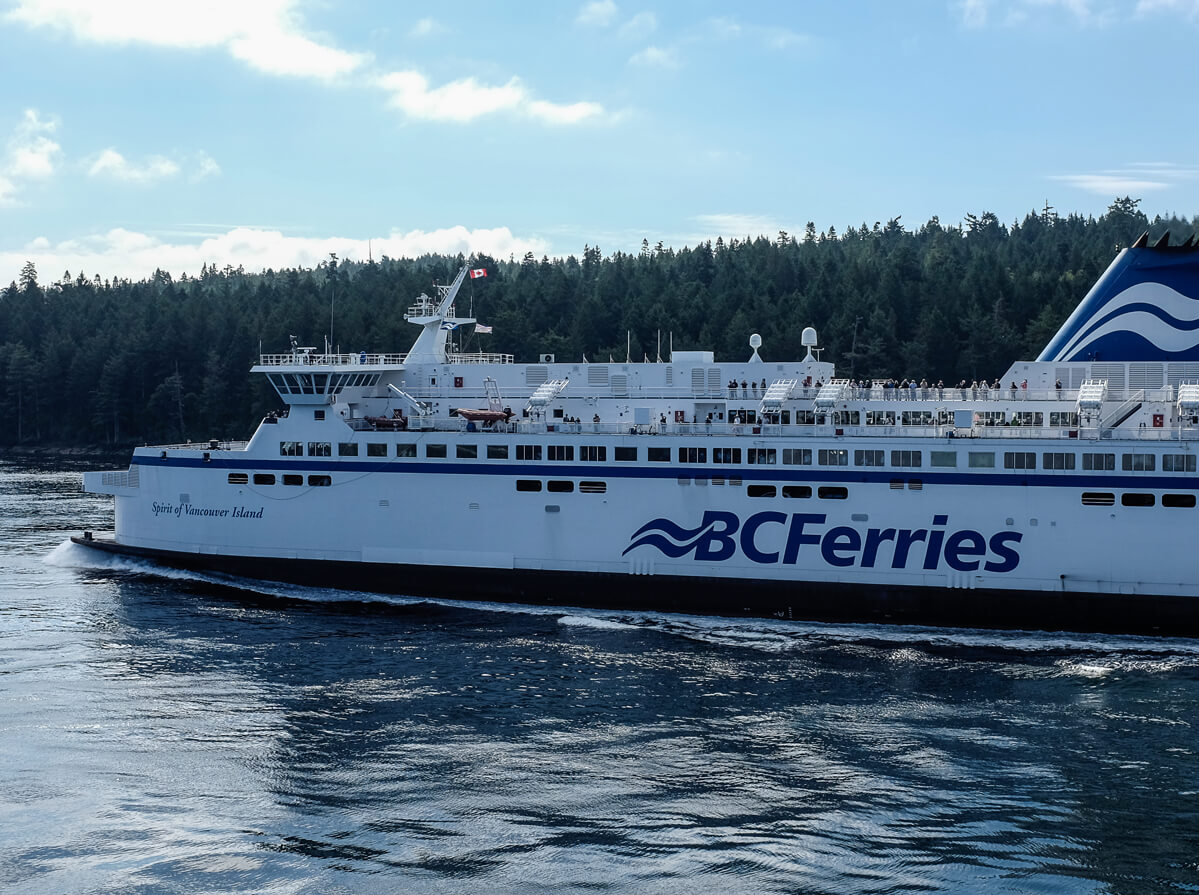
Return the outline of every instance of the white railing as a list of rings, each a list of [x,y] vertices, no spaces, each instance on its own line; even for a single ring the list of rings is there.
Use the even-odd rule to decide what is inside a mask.
[[[448,363],[467,364],[513,364],[515,355],[498,353],[483,353],[455,354],[447,354]]]
[[[406,353],[373,354],[364,352],[336,354],[313,354],[301,352],[282,354],[261,354],[259,362],[259,366],[365,366],[398,365],[403,364],[406,358]]]

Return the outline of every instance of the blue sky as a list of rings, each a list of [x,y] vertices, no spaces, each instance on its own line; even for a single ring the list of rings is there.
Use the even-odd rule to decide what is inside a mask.
[[[45,283],[69,271],[140,278],[158,268],[194,274],[204,262],[259,268],[315,264],[332,251],[349,258],[431,251],[486,251],[499,256],[580,253],[585,244],[635,251],[643,238],[679,247],[707,238],[799,232],[810,219],[822,230],[895,217],[914,228],[936,214],[947,224],[987,209],[1009,223],[1048,201],[1061,212],[1101,213],[1116,196],[1138,196],[1146,213],[1199,214],[1199,138],[1192,64],[1199,35],[1199,0],[961,0],[901,3],[709,2],[369,2],[365,0],[0,0],[0,282],[7,283],[32,259]]]

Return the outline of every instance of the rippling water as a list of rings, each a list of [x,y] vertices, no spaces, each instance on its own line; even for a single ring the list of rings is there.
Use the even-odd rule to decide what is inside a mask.
[[[1199,641],[717,620],[668,615],[534,609],[348,594],[155,570],[150,564],[106,558],[64,540],[84,528],[111,529],[110,501],[79,493],[77,471],[0,464],[0,889],[7,893],[122,892],[606,891],[667,892],[1178,892],[1199,890]]]

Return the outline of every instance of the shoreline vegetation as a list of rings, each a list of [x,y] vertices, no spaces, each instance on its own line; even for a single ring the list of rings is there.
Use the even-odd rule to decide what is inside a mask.
[[[333,256],[313,269],[266,270],[260,273],[205,265],[195,277],[157,270],[148,280],[104,279],[70,271],[47,283],[30,262],[0,296],[0,442],[7,456],[73,457],[124,454],[133,444],[244,439],[279,401],[264,377],[246,375],[260,352],[287,352],[291,336],[322,351],[333,314],[333,347],[343,352],[407,350],[416,332],[402,317],[416,296],[452,279],[463,262],[488,269],[488,277],[467,281],[457,299],[457,311],[493,328],[485,335],[466,325],[454,334],[460,351],[507,352],[523,363],[550,352],[560,361],[604,363],[669,357],[669,350],[714,350],[718,360],[747,358],[750,333],[761,333],[765,360],[802,358],[800,334],[804,326],[816,326],[826,357],[850,378],[993,379],[1017,359],[1033,359],[1114,257],[1147,230],[1154,241],[1168,230],[1178,243],[1199,228],[1199,217],[1146,217],[1137,200],[1125,196],[1099,217],[1060,216],[1047,207],[1007,227],[993,214],[968,215],[961,226],[946,227],[936,218],[909,231],[898,220],[820,232],[809,222],[803,234],[712,241],[679,250],[643,241],[640,252],[604,254],[587,245],[580,257],[496,259],[485,255],[343,262]]]

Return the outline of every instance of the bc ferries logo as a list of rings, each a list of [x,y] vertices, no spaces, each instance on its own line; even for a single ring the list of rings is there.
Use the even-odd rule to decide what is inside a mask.
[[[869,528],[864,530],[844,525],[828,526],[826,514],[787,514],[775,511],[760,512],[742,520],[736,513],[709,509],[696,529],[687,529],[666,518],[653,519],[635,532],[622,556],[639,547],[653,547],[674,560],[692,553],[695,560],[721,562],[732,558],[739,552],[753,563],[793,565],[816,557],[832,567],[845,567],[937,570],[943,564],[958,572],[983,570],[994,573],[1012,572],[1021,560],[1014,547],[1022,540],[1022,533],[1007,530],[987,536],[974,530],[947,531],[948,515],[934,515],[931,527],[919,529]]]

